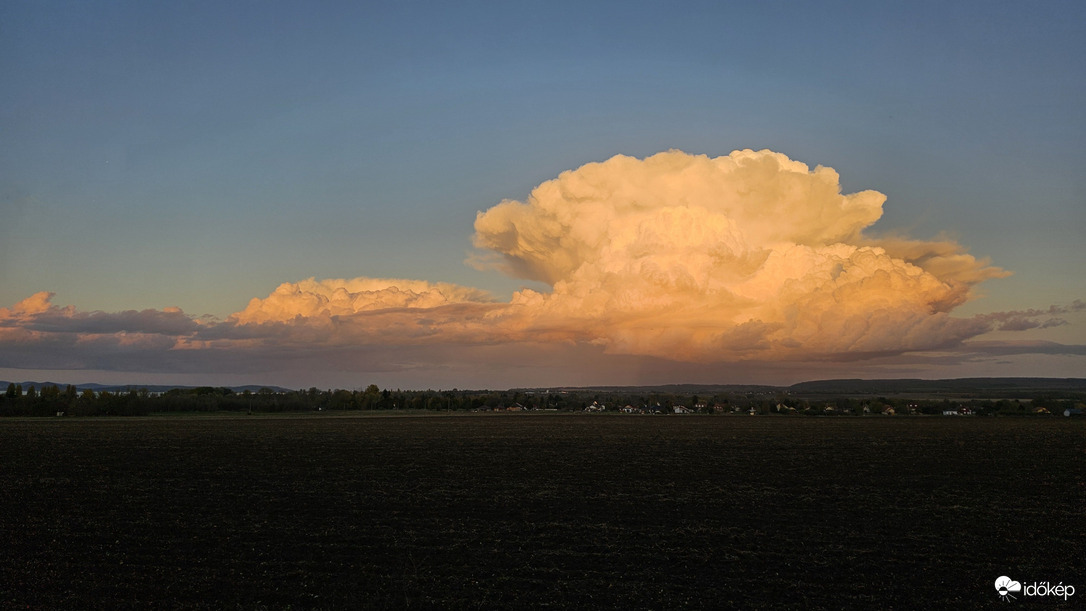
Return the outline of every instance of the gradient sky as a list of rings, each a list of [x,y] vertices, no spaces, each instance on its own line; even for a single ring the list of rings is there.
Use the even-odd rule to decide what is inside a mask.
[[[791,382],[824,377],[957,377],[977,375],[1086,376],[1086,5],[1080,2],[575,3],[53,2],[13,0],[0,4],[0,378],[73,382],[271,384],[288,386],[442,388],[701,382]],[[525,215],[519,231],[551,214],[529,210],[533,190],[564,173],[620,154],[639,160],[672,150],[723,160],[736,150],[770,150],[809,166],[836,169],[844,195],[874,190],[887,196],[879,215],[824,244],[803,233],[819,220],[797,225],[792,242],[821,254],[834,243],[887,249],[885,262],[930,260],[890,245],[891,235],[987,260],[962,265],[1009,271],[970,277],[951,298],[936,289],[918,310],[881,316],[870,336],[845,348],[822,340],[829,327],[806,331],[762,292],[752,310],[695,287],[686,297],[672,330],[655,309],[652,336],[632,321],[649,316],[641,305],[613,319],[586,316],[585,291],[615,296],[634,276],[612,284],[584,273],[557,288],[548,257],[574,256],[539,243],[531,256],[499,245],[515,223],[501,214]],[[334,312],[271,299],[283,283],[310,302],[340,278],[355,308]],[[640,163],[605,165],[613,189],[658,176]],[[623,203],[610,194],[597,215],[564,228],[642,223],[610,212]],[[729,319],[767,323],[746,353]],[[630,265],[579,249],[599,271]],[[907,300],[921,289],[895,283],[878,294]],[[688,200],[681,185],[661,196],[665,211]],[[857,312],[882,302],[869,292],[854,302]],[[916,313],[936,302],[947,320]],[[401,279],[422,282],[369,285],[366,278]],[[510,312],[531,300],[540,306],[527,316]],[[803,201],[778,214],[799,219]],[[786,252],[766,237],[760,252]],[[946,282],[945,265],[926,271]],[[475,222],[484,211],[495,234]],[[578,210],[578,199],[553,203]]]

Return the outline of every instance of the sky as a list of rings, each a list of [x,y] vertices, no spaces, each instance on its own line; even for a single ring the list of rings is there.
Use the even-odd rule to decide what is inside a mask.
[[[63,2],[11,0],[0,9],[0,379],[137,384],[264,384],[300,388],[481,388],[688,383],[789,383],[826,378],[1021,376],[1084,377],[1086,366],[1086,6],[1079,2],[712,2]]]

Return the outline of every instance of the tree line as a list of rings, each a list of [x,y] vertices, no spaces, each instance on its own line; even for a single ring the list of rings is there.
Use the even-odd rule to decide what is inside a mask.
[[[315,388],[287,392],[265,388],[238,392],[226,387],[179,388],[156,394],[142,388],[113,391],[47,385],[39,389],[11,383],[0,397],[0,416],[139,416],[153,413],[220,412],[270,413],[279,412],[411,410],[444,411],[481,411],[540,410],[618,412],[628,408],[639,413],[672,414],[677,408],[706,414],[749,413],[760,415],[815,415],[822,416],[900,414],[940,414],[951,408],[966,407],[975,415],[1035,415],[1041,406],[1054,415],[1068,408],[1083,408],[1083,398],[1056,394],[1034,397],[1032,401],[1010,400],[971,400],[844,397],[830,400],[800,398],[784,392],[735,392],[707,395],[655,392],[602,392],[590,390],[547,391],[509,390],[504,391],[476,390],[411,391],[382,389],[373,384],[359,390],[322,390]]]

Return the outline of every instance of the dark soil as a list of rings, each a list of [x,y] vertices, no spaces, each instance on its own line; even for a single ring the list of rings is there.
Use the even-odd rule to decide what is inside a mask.
[[[1062,418],[856,418],[524,415],[408,417],[277,417],[6,420],[0,423],[0,608],[99,609],[561,608],[1003,608],[992,584],[1002,574],[1019,581],[1072,584],[1078,592],[1069,600],[1019,597],[1015,605],[1067,609],[1086,597],[1086,423]]]

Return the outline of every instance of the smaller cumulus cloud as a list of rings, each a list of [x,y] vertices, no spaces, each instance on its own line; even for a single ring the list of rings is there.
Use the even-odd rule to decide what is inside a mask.
[[[294,344],[335,345],[368,344],[403,345],[458,342],[486,344],[496,340],[502,333],[493,322],[493,312],[500,307],[488,292],[460,285],[412,280],[368,278],[315,280],[311,278],[297,283],[284,283],[265,298],[254,298],[245,309],[232,315],[222,324],[199,335],[196,339],[211,338],[221,339],[274,338]]]
[[[263,323],[271,321],[288,321],[300,319],[339,317],[388,309],[430,309],[453,304],[490,302],[494,300],[486,291],[445,283],[433,283],[415,280],[367,278],[318,280],[311,278],[297,283],[282,283],[269,297],[252,299],[246,308],[230,317],[239,324]]]
[[[149,357],[148,363],[159,361],[165,352],[175,347],[182,339],[195,333],[202,324],[177,308],[134,310],[113,313],[79,311],[73,306],[60,307],[52,304],[53,292],[39,292],[7,308],[0,308],[0,366],[22,368],[85,368],[99,366],[110,368],[120,360],[125,361],[136,370],[142,370],[141,359]]]
[[[1039,328],[1049,328],[1063,326],[1070,323],[1060,315],[1072,314],[1086,310],[1086,303],[1081,300],[1076,300],[1067,306],[1053,305],[1045,309],[1034,309],[994,312],[978,315],[976,319],[999,331],[1022,331]]]
[[[17,303],[10,308],[0,308],[0,333],[5,329],[31,333],[38,332],[65,333],[107,334],[120,332],[167,335],[183,335],[195,331],[199,324],[178,308],[168,308],[161,310],[150,309],[139,311],[132,310],[115,313],[77,311],[73,306],[59,307],[52,304],[53,292],[39,292]]]

